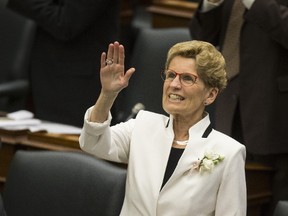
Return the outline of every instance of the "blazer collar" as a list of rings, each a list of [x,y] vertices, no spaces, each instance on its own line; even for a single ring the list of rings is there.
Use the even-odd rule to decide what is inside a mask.
[[[210,134],[211,133],[213,128],[212,127],[210,120],[209,113],[206,112],[206,116],[194,125],[189,129],[189,133],[191,136],[191,133],[197,133],[199,137],[199,134],[202,134],[202,138],[207,138]],[[167,121],[166,124],[166,128],[169,128],[173,130],[173,117],[171,114],[170,117]],[[207,128],[204,130],[202,129]],[[203,131],[202,133],[200,132]]]

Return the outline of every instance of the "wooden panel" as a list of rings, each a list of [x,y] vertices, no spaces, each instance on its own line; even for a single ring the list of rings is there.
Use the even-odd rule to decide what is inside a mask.
[[[246,172],[247,195],[247,203],[248,205],[247,216],[261,216],[261,209],[270,202],[272,195],[272,179],[274,174],[274,170],[270,167],[262,164],[257,163],[253,163],[249,162],[251,163],[247,163],[245,168]]]
[[[28,138],[21,143],[24,144],[40,148],[45,148],[51,150],[80,150],[79,143],[78,138],[79,140],[79,135],[56,134],[54,134],[42,132],[38,133],[28,133],[27,137]]]
[[[136,2],[137,1],[127,0],[121,0],[120,5],[120,13],[121,25],[123,26],[128,25],[131,23],[134,13],[134,8],[137,7],[145,6],[149,6],[152,4],[152,0],[139,0]]]
[[[120,17],[121,21],[121,26],[124,26],[130,23],[132,19],[133,15],[133,8],[132,4],[130,0],[122,0],[121,3]]]
[[[155,28],[179,27],[188,27],[188,25],[197,7],[198,7],[198,3],[178,0],[154,0],[152,5],[146,8],[151,13],[152,17],[152,26]]]
[[[4,143],[3,143],[1,148],[0,155],[0,182],[5,182],[5,179],[7,175],[9,166],[10,163],[16,150],[14,149],[16,149],[14,145],[8,145]]]

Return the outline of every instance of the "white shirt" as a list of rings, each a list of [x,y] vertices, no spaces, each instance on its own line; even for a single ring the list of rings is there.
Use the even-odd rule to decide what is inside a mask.
[[[202,12],[206,12],[209,11],[218,6],[224,2],[224,0],[220,0],[214,3],[213,3],[208,0],[204,0],[203,3],[201,10]],[[255,1],[256,0],[242,0],[244,5],[247,9],[250,9],[252,5]]]

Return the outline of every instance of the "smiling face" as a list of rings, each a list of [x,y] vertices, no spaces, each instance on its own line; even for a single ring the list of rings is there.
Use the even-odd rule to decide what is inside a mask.
[[[198,121],[202,118],[205,107],[205,105],[211,104],[215,99],[218,92],[216,89],[206,87],[203,82],[199,77],[195,68],[195,59],[191,58],[186,58],[179,56],[175,56],[171,61],[168,68],[178,73],[179,74],[186,73],[192,74],[198,77],[195,83],[190,86],[186,86],[181,84],[179,75],[177,75],[173,81],[168,80],[164,81],[162,102],[163,108],[167,113],[172,115],[176,118],[191,119],[191,121]]]

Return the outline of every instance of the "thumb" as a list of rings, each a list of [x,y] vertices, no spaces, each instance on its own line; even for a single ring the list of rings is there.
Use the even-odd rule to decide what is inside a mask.
[[[128,69],[125,74],[125,77],[127,81],[129,80],[135,71],[135,68],[131,67],[133,68]]]

